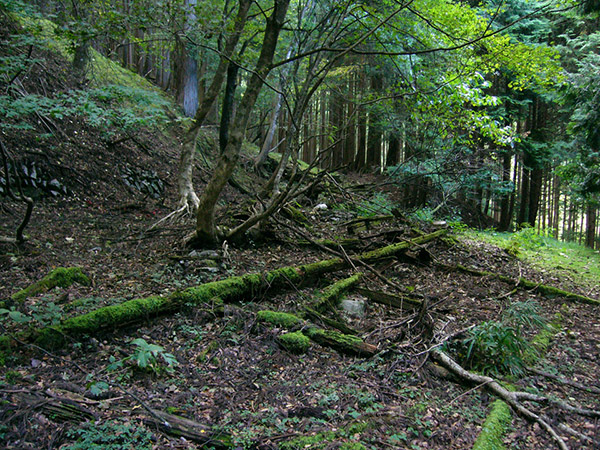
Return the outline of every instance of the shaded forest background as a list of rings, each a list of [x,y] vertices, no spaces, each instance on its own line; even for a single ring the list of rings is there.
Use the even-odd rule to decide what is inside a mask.
[[[560,239],[582,242],[595,249],[599,244],[600,223],[597,219],[600,186],[598,112],[600,89],[598,16],[595,2],[472,1],[468,2],[388,1],[330,3],[309,1],[285,2],[285,15],[274,56],[260,80],[263,85],[243,127],[245,138],[261,150],[252,169],[260,171],[268,152],[282,153],[282,165],[298,160],[329,170],[387,173],[403,194],[393,200],[425,217],[464,221],[469,225],[506,231],[530,226]],[[121,2],[87,1],[39,1],[23,3],[5,0],[2,7],[40,18],[30,39],[44,41],[44,32],[60,36],[83,87],[100,74],[91,73],[90,59],[101,54],[139,74],[177,99],[184,117],[178,119],[188,134],[197,127],[218,128],[222,153],[251,78],[264,45],[263,37],[270,12],[283,5],[259,2],[127,0]],[[31,62],[26,53],[34,41],[8,41],[17,50],[2,72],[8,83],[2,99],[3,130],[21,128],[20,120],[30,114],[80,114],[100,123],[98,111],[73,109],[78,93],[57,102],[19,91],[12,84]],[[157,125],[166,118],[155,98],[144,115],[133,119],[131,110],[115,121],[130,139],[139,124]],[[136,95],[134,85],[111,93],[109,101],[131,101]],[[277,177],[258,190],[277,192]],[[182,198],[189,194],[178,180]],[[186,176],[182,161],[178,176]],[[192,211],[198,206],[192,197]]]

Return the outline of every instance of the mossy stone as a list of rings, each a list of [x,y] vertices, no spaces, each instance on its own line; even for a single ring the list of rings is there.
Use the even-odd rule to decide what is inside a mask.
[[[310,339],[299,331],[296,332],[286,333],[278,337],[279,343],[287,350],[292,353],[297,354],[302,354],[306,352],[310,347]]]

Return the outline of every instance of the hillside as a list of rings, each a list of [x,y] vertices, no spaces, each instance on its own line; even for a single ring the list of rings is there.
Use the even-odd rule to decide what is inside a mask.
[[[57,99],[74,94],[101,109],[68,109],[69,114],[21,113],[29,127],[17,127],[17,117],[4,113],[2,139],[15,167],[29,180],[25,191],[35,202],[24,245],[0,241],[1,358],[0,377],[0,444],[5,449],[46,448],[77,449],[112,448],[346,449],[428,449],[505,448],[554,449],[559,441],[572,449],[594,449],[600,441],[599,400],[600,345],[598,252],[553,247],[531,230],[504,236],[504,241],[451,224],[419,220],[417,214],[397,208],[403,190],[383,175],[334,173],[274,216],[260,236],[251,234],[241,245],[191,251],[183,242],[195,226],[192,218],[151,228],[177,206],[177,188],[175,180],[182,130],[176,106],[169,103],[148,123],[116,121],[157,95],[110,83],[106,105],[93,82],[74,77],[65,55],[45,47],[32,47],[32,64],[15,91],[4,82],[0,87],[11,102],[29,97]],[[557,441],[547,430],[510,412],[494,426],[485,421],[496,400],[490,381],[470,383],[445,369],[435,351],[440,349],[477,375],[489,375],[516,390],[560,400],[587,410],[580,414],[552,403],[518,399],[561,436]],[[216,212],[224,224],[246,217],[256,198],[243,192],[266,181],[250,169],[256,149],[247,143],[235,180],[242,189],[227,185]],[[219,143],[213,128],[202,131],[194,183],[201,192],[215,163]],[[24,215],[23,203],[0,195],[0,236],[13,236]],[[81,268],[73,282],[22,292],[59,268]],[[4,17],[2,41],[20,29]],[[495,437],[483,437],[482,429],[500,429]]]

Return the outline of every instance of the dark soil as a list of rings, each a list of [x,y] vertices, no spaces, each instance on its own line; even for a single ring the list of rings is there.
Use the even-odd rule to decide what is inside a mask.
[[[457,264],[542,282],[542,275],[500,249],[480,243],[438,241],[424,246],[432,261],[421,260],[415,247],[410,257],[382,262],[376,268],[409,293],[429,297],[428,326],[422,326],[411,312],[394,309],[366,301],[363,317],[336,313],[381,351],[372,359],[344,356],[314,343],[306,355],[296,356],[282,349],[275,338],[284,331],[256,323],[256,312],[265,308],[296,312],[325,286],[351,271],[315,281],[309,286],[270,291],[225,306],[224,314],[218,316],[190,308],[172,315],[87,337],[54,352],[19,344],[15,353],[5,355],[0,372],[0,446],[9,449],[58,448],[73,444],[76,430],[85,428],[81,421],[61,419],[44,408],[50,398],[68,399],[92,412],[96,426],[107,424],[123,437],[123,448],[133,448],[125,430],[130,425],[149,431],[152,448],[197,448],[198,444],[162,433],[156,426],[142,425],[148,407],[176,414],[232,434],[237,448],[464,449],[472,446],[494,399],[484,391],[439,377],[427,358],[430,346],[472,325],[497,319],[512,302],[535,300],[548,322],[560,311],[563,325],[537,367],[577,382],[600,389],[600,325],[597,306],[569,303],[560,298],[546,298],[490,278],[478,278],[443,268]],[[4,136],[7,147],[19,158],[34,158],[70,189],[68,195],[58,197],[38,196],[25,245],[0,244],[0,299],[5,299],[60,266],[80,266],[93,280],[93,285],[57,289],[28,299],[20,309],[38,324],[49,324],[71,315],[129,299],[162,294],[234,275],[267,270],[332,257],[321,249],[301,244],[292,226],[314,239],[348,237],[344,222],[356,216],[356,203],[372,194],[382,180],[374,176],[340,178],[345,192],[331,184],[316,200],[303,199],[302,206],[312,226],[308,229],[282,216],[271,225],[267,239],[218,249],[219,261],[194,258],[182,242],[193,229],[193,221],[168,225],[151,232],[149,228],[176,205],[175,174],[179,147],[173,130],[145,131],[114,145],[80,119],[62,121],[49,138],[35,139],[35,133]],[[527,375],[510,381],[521,388],[541,392],[586,407],[600,409],[599,394],[588,393],[538,375]],[[357,232],[362,244],[356,253],[414,237],[413,224],[394,219]],[[594,449],[600,441],[600,424],[597,418],[581,418],[545,406],[543,411],[556,426],[561,421],[592,439],[588,443],[561,432],[572,449]],[[556,446],[547,434],[536,426],[515,417],[505,440],[508,448],[545,449]],[[123,182],[124,167],[154,170],[167,187],[161,199],[151,199]],[[160,358],[153,368],[142,370],[130,358],[137,338],[162,347],[178,360],[172,372]],[[230,186],[222,197],[219,211],[220,223],[232,224],[241,206],[252,202]],[[0,198],[0,235],[11,236],[24,213],[21,204]],[[368,272],[360,286],[390,292],[395,290]],[[248,187],[263,181],[241,172],[238,176]],[[7,318],[0,322],[5,333],[18,327]],[[196,170],[199,190],[209,169]],[[330,205],[326,211],[313,209],[320,201]],[[358,293],[349,293],[352,298],[365,301]],[[388,187],[390,198],[398,193]],[[367,186],[353,191],[349,186]],[[560,278],[551,281],[560,288]]]

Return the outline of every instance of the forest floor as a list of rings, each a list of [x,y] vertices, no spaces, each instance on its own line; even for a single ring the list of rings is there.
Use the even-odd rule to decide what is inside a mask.
[[[574,282],[562,268],[544,272],[492,245],[466,234],[455,243],[443,239],[418,247],[403,258],[387,259],[376,268],[412,294],[430,297],[434,305],[428,311],[435,335],[426,339],[414,325],[413,312],[371,303],[355,291],[348,295],[365,307],[363,314],[336,313],[379,351],[373,358],[346,356],[314,343],[305,355],[294,355],[277,344],[281,329],[265,327],[256,321],[257,310],[298,311],[327,285],[352,271],[317,280],[309,286],[267,291],[225,306],[223,315],[206,314],[194,308],[70,342],[66,348],[48,353],[27,345],[6,356],[0,372],[0,441],[5,448],[72,448],[77,439],[103,443],[101,436],[115,435],[124,448],[193,448],[202,446],[161,433],[154,425],[141,425],[147,407],[183,416],[232,435],[236,448],[327,449],[398,448],[421,449],[471,449],[494,398],[484,391],[440,378],[428,360],[428,347],[434,342],[473,325],[498,320],[514,302],[535,301],[548,322],[561,312],[561,327],[537,368],[600,389],[600,324],[597,306],[544,297],[534,290],[514,289],[519,276],[600,299],[599,284]],[[317,200],[336,207],[319,210],[307,199],[302,208],[311,223],[306,229],[286,218],[273,225],[268,240],[219,250],[218,265],[193,257],[181,242],[194,226],[192,222],[149,232],[149,227],[169,211],[168,204],[173,204],[174,186],[166,187],[172,197],[161,203],[128,189],[115,168],[127,163],[153,168],[167,181],[177,156],[168,145],[153,145],[153,155],[134,145],[125,151],[79,152],[68,160],[71,173],[87,184],[60,199],[42,198],[36,203],[27,242],[22,248],[4,243],[1,249],[0,298],[5,299],[58,267],[78,266],[93,279],[93,285],[56,289],[27,299],[20,309],[38,326],[51,324],[65,317],[134,298],[166,294],[210,281],[330,258],[328,253],[305,244],[283,222],[315,238],[359,238],[357,253],[415,237],[410,225],[394,219],[348,234],[346,223],[364,210],[382,178],[368,176],[339,179],[345,187],[361,185],[363,200],[349,201],[345,190],[326,189]],[[598,396],[532,373],[511,379],[512,384],[533,392],[541,392],[598,410]],[[537,426],[514,417],[504,440],[508,448],[532,449],[553,448],[554,442]],[[566,434],[570,448],[593,449],[600,440],[600,421],[568,415],[548,408],[545,414],[592,438],[588,443]],[[54,417],[42,408],[49,398],[76,398],[95,418],[87,425]],[[142,370],[135,365],[133,340],[139,338],[161,347],[178,361],[172,370],[159,358],[153,369]],[[20,221],[20,206],[5,201],[1,233],[8,235]],[[456,264],[509,276],[514,284],[447,270]],[[233,188],[228,187],[218,213],[226,222],[231,207],[247,200]],[[368,272],[360,283],[363,288],[390,292],[394,291]],[[6,318],[1,324],[5,331],[18,326]],[[103,393],[92,392],[103,385]],[[160,137],[146,137],[160,143]]]
[[[170,413],[209,426],[204,433],[222,432],[231,435],[233,449],[471,449],[494,400],[486,391],[444,378],[428,356],[430,347],[450,336],[464,337],[469,327],[500,320],[517,305],[537,305],[546,323],[561,315],[560,327],[535,367],[594,389],[592,393],[532,372],[505,378],[523,390],[543,393],[588,408],[599,409],[600,325],[598,306],[543,296],[535,289],[515,289],[519,276],[600,300],[600,283],[596,275],[600,257],[591,251],[574,274],[568,264],[539,267],[547,249],[541,245],[527,250],[528,259],[517,259],[518,245],[501,248],[472,233],[462,233],[456,241],[439,239],[374,265],[400,291],[367,271],[360,283],[360,288],[429,298],[426,316],[430,328],[419,327],[413,311],[388,307],[369,301],[354,289],[347,296],[364,309],[361,313],[330,311],[378,349],[373,357],[348,356],[313,343],[305,354],[294,355],[280,346],[278,338],[285,330],[257,322],[258,310],[300,311],[328,285],[355,272],[351,269],[313,280],[310,285],[267,289],[226,305],[217,315],[194,307],[70,341],[63,349],[49,351],[15,340],[0,365],[0,447],[8,449],[142,448],[203,448],[188,439],[165,434],[148,419],[148,408]],[[217,249],[206,258],[185,248],[183,238],[193,230],[193,221],[149,229],[176,204],[177,130],[142,131],[134,136],[108,136],[76,119],[52,123],[44,136],[32,130],[2,135],[10,152],[36,162],[37,171],[69,188],[67,195],[37,197],[24,246],[0,242],[0,300],[4,300],[59,267],[80,267],[92,280],[91,286],[73,285],[28,297],[10,318],[6,311],[0,318],[2,334],[14,335],[22,328],[48,326],[69,317],[136,298],[165,294],[227,277],[308,263],[332,257],[327,251],[310,245],[294,229],[313,239],[355,239],[346,249],[350,255],[415,238],[415,226],[428,233],[434,225],[394,219],[351,230],[346,222],[398,200],[399,193],[381,176],[344,175],[326,184],[318,197],[300,199],[297,205],[309,220],[304,225],[284,216],[273,222],[265,240]],[[589,438],[561,432],[571,449],[594,449],[600,441],[600,420],[567,414],[546,405],[542,411],[554,425],[562,422]],[[548,449],[556,445],[543,429],[514,416],[503,441],[509,449]],[[43,69],[29,73],[23,89],[66,90],[75,84],[62,63],[50,58]],[[221,224],[232,224],[248,213],[253,201],[229,185],[222,196],[218,213]],[[23,206],[1,197],[0,202],[0,236],[12,236],[23,215]],[[195,183],[200,191],[209,174],[214,137],[209,132],[202,142]],[[512,283],[448,269],[457,265],[509,276]],[[148,356],[134,340],[143,339],[158,359],[150,368],[140,369],[139,362]],[[241,168],[235,179],[249,188],[263,181]],[[158,200],[138,190],[144,183],[157,186],[164,182],[164,192]],[[532,244],[523,234],[514,242]],[[529,340],[537,331],[527,328],[525,336]],[[323,202],[328,209],[314,208]]]

